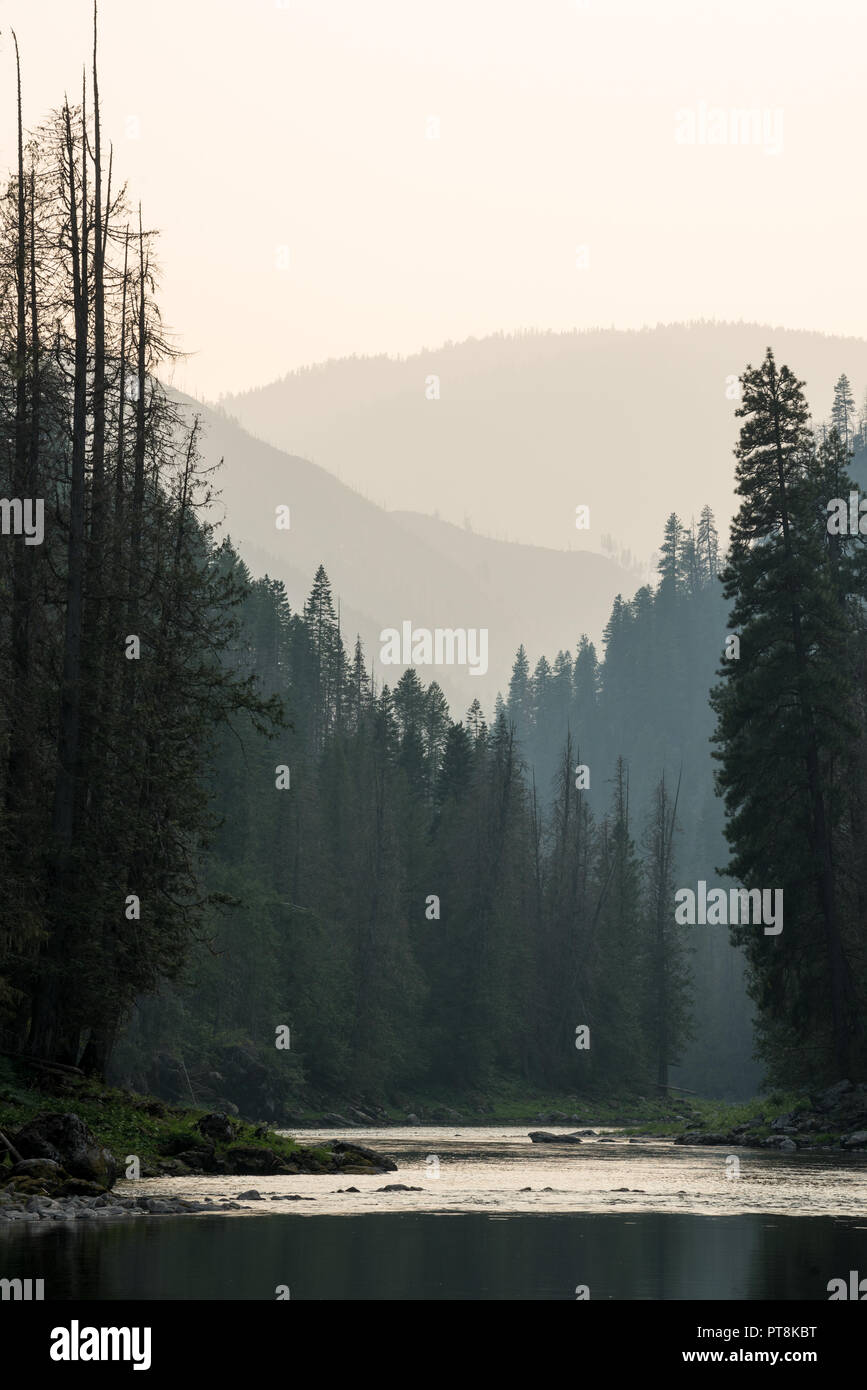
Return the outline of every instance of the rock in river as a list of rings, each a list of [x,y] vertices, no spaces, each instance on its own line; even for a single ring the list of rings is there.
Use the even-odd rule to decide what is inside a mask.
[[[582,1141],[580,1136],[576,1133],[572,1133],[563,1135],[559,1135],[544,1131],[534,1131],[529,1133],[529,1137],[533,1143],[561,1143],[580,1144]]]
[[[354,1164],[359,1156],[363,1160],[372,1165],[376,1171],[382,1172],[389,1171],[397,1171],[397,1164],[389,1158],[359,1144],[352,1142],[335,1140],[329,1142],[321,1147],[330,1149],[337,1159],[339,1167],[346,1171],[350,1171],[350,1165]]]

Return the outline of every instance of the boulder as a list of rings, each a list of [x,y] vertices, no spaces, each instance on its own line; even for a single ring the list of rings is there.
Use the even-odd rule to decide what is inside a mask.
[[[349,1102],[350,1106],[369,1118],[374,1124],[386,1124],[390,1122],[388,1110],[376,1103],[366,1099],[356,1097]],[[400,1108],[406,1108],[402,1104]]]
[[[797,1149],[797,1144],[790,1138],[786,1136],[776,1135],[771,1135],[762,1142],[762,1147],[770,1149],[774,1149],[783,1152],[792,1152]]]
[[[867,1128],[867,1087],[858,1085],[845,1095],[833,1112],[834,1124],[843,1131],[853,1131]]]
[[[69,1178],[53,1190],[57,1197],[71,1197],[75,1196],[90,1197],[98,1197],[105,1191],[99,1184],[76,1178]]]
[[[329,1148],[334,1155],[344,1160],[341,1167],[356,1161],[359,1157],[382,1171],[397,1171],[397,1164],[389,1158],[358,1144],[341,1141],[330,1141],[325,1147]]]
[[[25,1205],[25,1210],[30,1211],[40,1211],[49,1212],[62,1210],[61,1204],[52,1198],[33,1195],[29,1198]]]
[[[271,1149],[238,1144],[230,1147],[226,1152],[227,1170],[232,1175],[255,1175],[260,1176],[283,1175],[290,1171],[284,1159]]]
[[[206,1148],[197,1147],[183,1150],[175,1155],[176,1160],[182,1163],[192,1172],[202,1171],[207,1172],[213,1171],[215,1164],[213,1149],[209,1152]]]
[[[35,1158],[48,1159],[56,1163],[71,1176],[99,1184],[103,1189],[110,1189],[117,1175],[118,1165],[111,1151],[103,1146],[81,1118],[72,1112],[40,1112],[14,1136],[13,1144],[24,1159]]]
[[[66,1175],[56,1161],[46,1158],[29,1158],[13,1165],[9,1176],[14,1178],[23,1177],[54,1183],[62,1181]]]
[[[179,1158],[168,1158],[159,1161],[157,1167],[160,1176],[179,1177],[184,1177],[190,1175],[190,1168]]]
[[[574,1133],[562,1135],[553,1134],[545,1131],[534,1131],[529,1133],[529,1137],[533,1143],[564,1143],[577,1144],[582,1142],[581,1138],[578,1134]]]
[[[197,1127],[202,1135],[217,1142],[228,1143],[234,1138],[238,1127],[229,1116],[222,1112],[216,1111],[203,1116],[197,1123]]]
[[[706,1133],[702,1131],[689,1131],[673,1140],[676,1145],[703,1146],[731,1145],[739,1142],[733,1135],[724,1133]]]
[[[826,1118],[813,1115],[802,1115],[799,1118],[799,1122],[797,1127],[797,1131],[803,1133],[812,1133],[825,1132],[828,1126]]]
[[[847,1148],[856,1148],[867,1147],[867,1131],[857,1131],[842,1138],[842,1147]]]
[[[213,1140],[203,1138],[199,1139],[193,1134],[188,1133],[170,1134],[158,1144],[159,1151],[162,1156],[169,1157],[180,1157],[184,1154],[193,1154],[203,1165],[208,1159],[213,1159],[215,1152],[215,1144]]]
[[[854,1089],[851,1080],[841,1080],[828,1088],[815,1100],[816,1108],[825,1112],[832,1110]]]

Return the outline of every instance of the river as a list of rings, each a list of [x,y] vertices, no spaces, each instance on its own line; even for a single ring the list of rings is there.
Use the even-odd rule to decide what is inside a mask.
[[[46,1299],[275,1299],[279,1288],[290,1299],[574,1299],[584,1287],[591,1299],[828,1299],[828,1281],[867,1267],[867,1157],[681,1147],[659,1139],[629,1139],[615,1131],[599,1130],[579,1145],[533,1145],[524,1128],[405,1128],[295,1132],[306,1145],[338,1137],[354,1139],[394,1158],[400,1171],[377,1177],[168,1178],[118,1183],[118,1193],[224,1199],[255,1189],[263,1200],[245,1199],[239,1212],[66,1223],[52,1222],[2,1230],[0,1242],[4,1273],[46,1280]],[[422,1190],[383,1192],[393,1182]],[[285,1201],[291,1193],[314,1201]]]

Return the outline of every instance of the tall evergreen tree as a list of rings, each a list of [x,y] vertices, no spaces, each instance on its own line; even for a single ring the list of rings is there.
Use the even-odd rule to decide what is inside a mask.
[[[766,1057],[781,1078],[847,1077],[861,1032],[852,963],[861,924],[847,923],[840,892],[839,830],[843,806],[837,781],[855,731],[851,719],[853,692],[846,654],[851,644],[850,619],[840,600],[841,575],[830,566],[826,527],[817,516],[818,465],[802,385],[787,367],[778,368],[770,348],[760,368],[748,367],[742,376],[741,433],[736,451],[739,510],[732,525],[730,554],[723,578],[726,598],[732,602],[731,626],[740,636],[740,659],[726,662],[712,700],[717,714],[718,786],[725,799],[732,876],[749,888],[783,889],[785,930],[770,937],[754,927],[738,927],[733,935],[746,947],[754,996],[759,1006]]]
[[[712,583],[717,579],[719,568],[719,549],[718,534],[712,510],[705,504],[700,515],[697,534],[697,551],[701,576],[704,583]]]
[[[848,378],[844,372],[838,379],[835,385],[831,416],[831,424],[836,430],[846,450],[851,453],[854,441],[855,423],[855,400]]]
[[[690,989],[686,958],[687,950],[674,917],[674,836],[677,826],[679,783],[672,797],[663,774],[657,785],[652,809],[646,826],[645,841],[648,856],[646,869],[645,898],[646,1023],[650,1058],[658,1087],[665,1093],[669,1084],[669,1067],[678,1061],[684,1044],[690,1035]]]
[[[684,578],[684,549],[686,534],[679,518],[672,511],[665,524],[664,533],[658,564],[661,585],[673,592],[680,588]]]

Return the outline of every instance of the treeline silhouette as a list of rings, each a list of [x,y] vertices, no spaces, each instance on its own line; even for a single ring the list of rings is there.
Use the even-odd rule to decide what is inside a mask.
[[[221,658],[232,637],[237,602],[232,569],[201,516],[210,492],[198,458],[198,424],[186,428],[154,375],[168,355],[155,298],[154,237],[131,210],[101,137],[94,23],[94,64],[78,105],[66,104],[25,141],[19,72],[17,91],[17,165],[0,201],[0,491],[4,500],[0,562],[0,1025],[6,1048],[103,1072],[120,1026],[138,996],[178,970],[207,912],[200,885],[200,855],[210,821],[204,778],[216,727],[241,708],[267,723],[281,716],[276,703],[266,707],[248,677]],[[21,529],[41,509],[44,535]]]
[[[769,356],[744,372],[737,474],[741,506],[723,559],[709,507],[688,527],[671,514],[661,543],[658,582],[614,603],[601,661],[587,638],[531,671],[522,647],[507,690],[487,719],[478,701],[456,721],[438,685],[407,669],[394,687],[374,687],[360,642],[348,651],[322,567],[302,612],[292,612],[280,582],[253,578],[229,540],[218,542],[205,518],[212,485],[198,458],[199,433],[161,388],[156,373],[169,356],[156,301],[155,239],[118,185],[100,127],[95,28],[93,69],[77,105],[66,104],[25,140],[18,80],[16,166],[0,201],[0,948],[1,1046],[170,1094],[179,1089],[277,1117],[302,1096],[353,1095],[397,1102],[428,1091],[481,1096],[497,1085],[588,1091],[665,1088],[684,1056],[710,1090],[743,1084],[745,1062],[732,1040],[748,1019],[738,961],[745,960],[763,1058],[773,1078],[801,1084],[865,1071],[865,566],[863,536],[828,533],[827,502],[850,494],[867,438],[845,377],[838,382],[830,426],[811,430],[801,384]],[[729,872],[733,883],[785,890],[785,930],[775,938],[754,927],[716,935],[674,923],[674,889]],[[714,795],[709,743],[713,736],[722,801]],[[723,658],[727,630],[739,637],[738,656]],[[716,863],[725,827],[731,863]],[[39,503],[43,525],[27,531]]]
[[[209,888],[234,899],[198,960],[193,989],[145,1006],[122,1059],[140,1086],[160,1081],[140,1063],[179,1047],[192,1080],[210,1089],[231,1049],[254,1049],[274,1094],[289,1100],[306,1084],[315,1092],[395,1098],[434,1089],[479,1093],[505,1078],[534,1087],[664,1086],[688,1032],[687,943],[672,919],[678,779],[661,775],[646,805],[636,808],[623,758],[597,774],[611,778],[601,813],[592,814],[578,761],[578,740],[566,731],[550,798],[536,791],[510,712],[501,701],[489,724],[476,700],[463,720],[453,721],[437,682],[424,685],[411,667],[392,688],[373,689],[359,641],[350,657],[344,646],[327,577],[321,567],[302,613],[291,613],[280,582],[250,579],[240,558],[242,669],[255,676],[261,696],[285,700],[292,726],[275,741],[255,734],[248,717],[232,722],[213,767],[213,791],[224,822],[215,835],[207,869]],[[588,647],[583,643],[568,686],[583,701]],[[291,1027],[291,1055],[274,1047],[279,1025]]]

